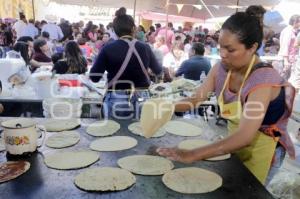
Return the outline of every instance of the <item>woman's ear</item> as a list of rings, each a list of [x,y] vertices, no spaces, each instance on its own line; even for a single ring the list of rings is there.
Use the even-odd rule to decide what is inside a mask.
[[[255,42],[250,49],[251,50],[251,54],[255,54],[258,49],[258,44],[259,43]]]

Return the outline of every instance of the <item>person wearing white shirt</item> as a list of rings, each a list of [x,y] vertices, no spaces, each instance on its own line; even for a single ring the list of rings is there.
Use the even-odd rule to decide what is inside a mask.
[[[294,15],[290,18],[289,23],[289,25],[285,28],[282,31],[280,35],[280,48],[278,54],[279,56],[283,57],[284,63],[283,72],[282,70],[281,74],[286,80],[288,80],[290,76],[294,71],[294,65],[296,61],[296,56],[298,52],[298,48],[295,46],[296,42],[297,32],[300,27],[300,15]]]
[[[26,23],[27,23],[25,15],[21,14],[20,16],[20,20],[19,20],[14,24],[12,28],[16,35],[17,39],[23,36],[23,34],[22,36],[23,32],[25,29],[27,25]]]
[[[35,38],[39,33],[38,29],[36,28],[34,24],[34,20],[32,19],[30,19],[24,30],[22,34],[22,36],[29,36],[34,39],[35,39]]]
[[[50,40],[54,40],[58,41],[62,39],[64,36],[64,35],[60,27],[57,25],[55,23],[57,19],[57,17],[55,16],[49,15],[47,16],[46,17],[47,21],[48,19],[48,24],[46,24],[42,27],[42,31],[40,32],[48,32],[50,36]]]

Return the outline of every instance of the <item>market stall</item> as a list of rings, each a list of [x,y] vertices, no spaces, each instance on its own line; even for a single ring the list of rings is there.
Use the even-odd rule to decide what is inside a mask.
[[[95,198],[99,197],[104,198],[196,198],[261,198],[267,199],[272,197],[264,187],[259,182],[234,155],[229,159],[215,162],[207,161],[200,161],[193,164],[183,164],[174,162],[175,168],[193,167],[197,167],[209,170],[215,172],[222,177],[223,181],[222,186],[216,190],[212,192],[204,194],[184,194],[178,193],[166,187],[162,181],[162,176],[151,176],[135,175],[136,179],[136,183],[128,189],[117,192],[86,192],[77,188],[74,184],[74,178],[80,173],[88,169],[66,170],[49,169],[44,162],[44,156],[56,152],[70,151],[76,149],[87,149],[91,142],[97,139],[86,133],[86,125],[96,121],[90,119],[81,121],[81,127],[75,130],[80,133],[80,142],[71,148],[61,149],[52,149],[44,145],[35,153],[30,157],[23,159],[30,162],[31,166],[28,172],[13,180],[0,184],[0,191],[1,197],[10,199],[19,198]],[[188,139],[185,137],[172,135],[168,133],[164,137],[146,139],[144,137],[132,134],[128,129],[128,125],[134,121],[116,121],[122,126],[115,135],[120,136],[128,136],[137,140],[137,145],[131,149],[114,152],[101,152],[99,161],[88,168],[105,167],[117,167],[117,160],[129,155],[144,154],[153,154],[152,146],[172,146],[177,145],[180,141]],[[203,129],[203,134],[194,138],[213,138],[214,133],[220,129],[212,124],[195,122],[190,120],[185,122],[192,123]],[[6,161],[6,152],[0,152],[0,158],[1,162]],[[46,123],[46,119],[34,119],[40,124]],[[47,137],[56,133],[46,132]],[[4,121],[12,118],[0,118]]]

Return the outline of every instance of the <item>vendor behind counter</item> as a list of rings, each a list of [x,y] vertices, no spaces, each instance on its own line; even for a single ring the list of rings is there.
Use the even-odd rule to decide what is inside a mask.
[[[150,80],[148,72],[149,68],[155,75],[159,75],[162,71],[162,67],[158,63],[150,47],[145,43],[138,41],[134,38],[135,26],[134,20],[131,16],[126,14],[126,8],[121,8],[116,12],[116,16],[113,22],[113,27],[119,39],[106,45],[101,51],[90,72],[90,79],[95,82],[100,80],[105,71],[107,71],[108,82],[107,86],[109,90],[105,98],[103,108],[105,117],[111,117],[119,119],[128,119],[139,115],[138,107],[140,102],[149,97],[149,94],[147,90],[150,85]],[[133,88],[135,89],[133,93]]]

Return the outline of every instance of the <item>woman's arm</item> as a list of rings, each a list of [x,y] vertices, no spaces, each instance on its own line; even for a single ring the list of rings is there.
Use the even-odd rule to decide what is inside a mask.
[[[38,68],[45,65],[52,65],[53,67],[53,63],[51,62],[39,62],[33,59],[30,60],[30,65],[34,68]]]
[[[259,88],[248,95],[248,100],[244,106],[244,111],[237,130],[230,136],[222,140],[212,144],[203,147],[188,151],[186,150],[180,150],[176,148],[168,149],[170,148],[161,148],[156,151],[161,155],[165,156],[172,160],[188,163],[217,156],[222,155],[233,152],[248,146],[251,144],[257,134],[258,129],[261,125],[268,107],[271,100],[272,92],[272,87],[265,87],[263,88]]]
[[[208,75],[206,80],[202,85],[198,87],[194,96],[193,97],[184,99],[175,103],[175,111],[178,112],[183,112],[196,108],[203,102],[207,100],[209,93],[214,92],[215,88],[215,82],[217,74],[218,71],[221,66],[217,64],[211,69]]]

